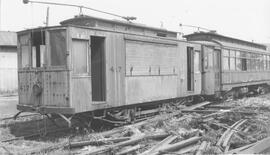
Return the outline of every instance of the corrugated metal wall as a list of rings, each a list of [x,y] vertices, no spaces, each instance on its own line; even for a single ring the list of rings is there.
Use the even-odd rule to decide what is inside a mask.
[[[18,88],[17,68],[17,48],[15,47],[0,47],[0,94],[3,94],[16,93]]]

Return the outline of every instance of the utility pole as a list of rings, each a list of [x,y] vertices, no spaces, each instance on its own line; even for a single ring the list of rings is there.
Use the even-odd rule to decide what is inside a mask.
[[[50,26],[49,25],[49,7],[47,7],[46,22],[46,27]]]

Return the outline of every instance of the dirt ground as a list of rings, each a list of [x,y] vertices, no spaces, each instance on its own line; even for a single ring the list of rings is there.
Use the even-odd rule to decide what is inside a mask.
[[[11,116],[17,113],[19,111],[16,109],[16,105],[18,104],[18,96],[0,96],[0,118],[7,117]]]
[[[192,119],[200,114],[187,114],[192,116],[190,120],[188,120],[181,122],[181,118],[171,118],[165,121],[163,117],[157,123],[149,123],[142,128],[129,127],[125,129],[125,131],[112,138],[124,137],[132,132],[140,136],[146,135],[152,133],[166,132],[178,138],[175,143],[179,143],[179,141],[194,137],[195,136],[202,135],[202,141],[211,142],[217,142],[225,131],[240,118],[241,119],[245,119],[236,112],[230,115],[226,115],[222,118],[211,121],[208,125],[214,123],[218,126],[224,126],[215,130],[211,129],[211,132],[206,132],[201,128],[208,128],[213,126],[203,126],[208,124],[202,124],[197,120]],[[53,140],[49,139],[27,140],[20,139],[9,142],[0,142],[0,154],[42,154],[46,153],[53,154],[81,154],[101,148],[105,146],[110,147],[117,145],[119,143],[112,144],[108,143],[101,147],[91,146],[86,146],[73,150],[64,147],[72,141],[90,140],[89,139],[96,141],[107,139],[98,134],[90,133],[83,135],[79,135],[63,136]],[[221,106],[240,107],[246,107],[245,112],[258,112],[258,115],[252,118],[256,118],[247,120],[240,135],[233,137],[230,142],[230,148],[233,149],[247,145],[247,144],[256,142],[270,136],[270,121],[268,116],[270,109],[270,94],[267,94],[256,97],[242,98],[243,99],[225,101]],[[16,113],[16,104],[18,101],[17,97],[0,97],[0,113],[2,117]],[[135,146],[142,147],[131,154],[139,154],[148,149],[156,145],[157,141],[145,141]],[[12,138],[16,137],[10,133],[10,129],[2,126],[0,129],[0,141]],[[207,150],[206,154],[217,154],[222,152],[215,150],[216,146],[214,146]],[[266,112],[262,115],[259,115],[260,112]],[[8,124],[13,122],[4,122]],[[196,144],[197,148],[200,144]],[[251,111],[247,111],[251,108]],[[124,148],[124,150],[130,148]],[[243,113],[243,108],[241,110]],[[256,119],[258,119],[256,123]]]

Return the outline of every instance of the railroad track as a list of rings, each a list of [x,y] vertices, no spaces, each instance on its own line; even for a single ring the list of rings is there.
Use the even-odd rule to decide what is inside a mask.
[[[40,116],[40,114],[27,114],[25,115],[21,115],[17,116],[17,119],[29,117]],[[10,120],[14,120],[14,116],[10,117],[5,117],[0,119],[0,121]]]

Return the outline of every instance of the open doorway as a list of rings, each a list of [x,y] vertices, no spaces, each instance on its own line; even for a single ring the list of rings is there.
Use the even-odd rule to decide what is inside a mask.
[[[193,47],[187,47],[187,90],[190,91],[194,91],[194,54]]]
[[[91,73],[92,93],[92,101],[106,101],[106,87],[105,60],[105,38],[103,37],[91,36]]]

